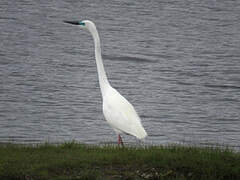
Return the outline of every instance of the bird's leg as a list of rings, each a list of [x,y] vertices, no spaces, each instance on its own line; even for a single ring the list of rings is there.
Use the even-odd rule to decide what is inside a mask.
[[[122,139],[120,135],[118,135],[118,145],[122,144],[120,145],[124,146],[123,143]]]

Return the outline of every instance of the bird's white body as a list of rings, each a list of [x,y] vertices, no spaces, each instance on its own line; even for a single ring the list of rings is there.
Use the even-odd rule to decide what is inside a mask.
[[[103,103],[103,113],[106,120],[109,124],[118,134],[123,133],[129,134],[141,139],[146,138],[147,134],[142,125],[140,119],[133,106],[115,89],[109,84],[104,68],[102,60],[100,44],[100,40],[95,24],[88,20],[80,22],[85,25],[80,27],[88,30],[92,35],[94,40],[95,50],[95,55],[97,67],[99,82],[102,95]],[[75,21],[74,24],[78,24]],[[72,24],[74,23],[69,22]]]
[[[124,132],[124,133],[132,135],[140,139],[144,138],[147,134],[143,127],[141,123],[141,121],[133,106],[115,89],[110,86],[109,87],[106,92],[106,93],[103,97],[103,113],[105,117],[105,118],[109,124],[117,133],[121,133]]]

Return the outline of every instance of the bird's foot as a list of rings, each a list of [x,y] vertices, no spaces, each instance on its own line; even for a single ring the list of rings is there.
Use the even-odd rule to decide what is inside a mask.
[[[121,145],[123,148],[124,146],[122,139],[120,135],[118,135],[118,145]]]

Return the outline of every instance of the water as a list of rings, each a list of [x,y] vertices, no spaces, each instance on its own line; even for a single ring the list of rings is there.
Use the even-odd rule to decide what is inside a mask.
[[[112,85],[133,104],[141,117],[144,126],[149,135],[145,142],[157,144],[174,143],[207,144],[223,144],[231,146],[240,146],[240,43],[240,1],[160,1],[144,1],[132,2],[115,0],[110,3],[106,0],[84,1],[73,1],[53,0],[44,2],[26,1],[14,1],[0,0],[0,78],[1,82],[0,91],[0,142],[34,143],[49,142],[61,142],[74,140],[86,143],[96,143],[114,141],[118,139],[103,117],[101,107],[101,96],[98,83],[92,38],[88,32],[82,31],[77,27],[62,23],[62,20],[76,20],[89,19],[94,21],[97,25],[101,38],[104,62],[109,79]],[[135,142],[134,138],[124,135],[124,141]]]

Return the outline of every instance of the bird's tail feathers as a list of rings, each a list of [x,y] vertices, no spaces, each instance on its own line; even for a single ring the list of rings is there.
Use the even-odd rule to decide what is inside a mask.
[[[147,135],[146,130],[145,132],[144,128],[139,128],[138,130],[137,128],[136,136],[138,139],[142,139],[146,137]]]

